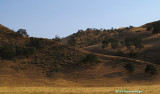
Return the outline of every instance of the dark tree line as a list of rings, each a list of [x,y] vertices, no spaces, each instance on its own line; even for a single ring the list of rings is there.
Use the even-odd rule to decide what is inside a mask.
[[[152,31],[153,35],[154,34],[160,33],[160,22],[158,21],[156,22],[155,22],[147,26],[147,31]]]
[[[10,59],[14,57],[23,56],[28,56],[32,54],[36,51],[36,49],[32,47],[27,47],[15,46],[10,44],[7,44],[3,45],[0,49],[0,54],[1,52],[0,56],[5,59]]]
[[[142,39],[137,37],[136,38],[132,38],[128,37],[126,39],[125,37],[124,43],[125,41],[125,46],[128,48],[132,47],[130,46],[135,46],[135,47],[140,49],[143,48],[142,41]]]
[[[114,50],[115,49],[119,46],[119,43],[117,39],[112,37],[111,38],[107,38],[102,41],[102,48],[104,48],[108,47],[109,44],[111,44],[111,46]]]

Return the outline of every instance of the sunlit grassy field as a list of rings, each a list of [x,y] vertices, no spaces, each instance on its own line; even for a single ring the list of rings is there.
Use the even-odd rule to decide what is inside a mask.
[[[160,85],[149,85],[147,86],[133,86],[117,87],[0,87],[0,94],[123,94],[125,93],[116,92],[117,90],[120,91],[142,91],[142,93],[127,93],[130,94],[159,94],[160,90]]]

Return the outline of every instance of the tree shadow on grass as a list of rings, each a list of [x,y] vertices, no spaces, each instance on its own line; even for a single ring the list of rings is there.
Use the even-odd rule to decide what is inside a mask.
[[[71,73],[77,71],[81,71],[91,68],[91,67],[82,66],[71,64],[72,65],[64,66],[63,67],[59,72],[66,73]]]
[[[122,77],[123,75],[123,73],[121,72],[112,72],[114,73],[106,74],[102,77],[110,78],[117,77]]]
[[[128,77],[123,78],[123,80],[130,81],[151,81],[152,79],[151,80],[152,76],[142,73],[136,73],[138,74],[133,74],[128,76]]]

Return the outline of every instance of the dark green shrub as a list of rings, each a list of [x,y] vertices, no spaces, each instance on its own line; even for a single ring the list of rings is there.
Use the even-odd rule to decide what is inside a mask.
[[[115,49],[119,46],[118,40],[114,38],[107,38],[103,40],[102,43],[102,48],[105,48],[106,47],[111,43],[112,48]]]
[[[111,43],[112,50],[113,49],[117,49],[119,46],[119,44],[117,43]]]
[[[16,55],[23,55],[23,47],[21,47],[17,46],[16,49],[16,53],[15,51]]]
[[[88,46],[94,45],[98,43],[99,42],[95,39],[91,41],[88,43]]]
[[[44,39],[38,38],[32,38],[31,36],[29,44],[30,47],[34,47],[38,49],[46,47],[45,46],[45,44]]]
[[[110,42],[108,39],[106,39],[102,41],[102,48],[104,48],[108,46]]]
[[[137,45],[136,48],[141,49],[145,47],[142,45]]]
[[[140,49],[143,48],[142,43],[142,39],[137,37],[133,39],[133,44],[135,47]]]
[[[129,26],[130,29],[135,27],[133,26]]]
[[[61,38],[57,35],[56,34],[55,38],[51,39],[57,42],[61,42]]]
[[[150,64],[148,64],[145,69],[145,73],[149,73],[150,75],[154,75],[158,73],[158,71],[154,65]]]
[[[73,37],[71,37],[68,41],[68,43],[66,44],[73,46],[77,45],[76,44],[76,39]]]
[[[129,70],[127,71],[131,72],[135,71],[135,67],[134,64],[129,63],[123,67],[127,69],[125,70]]]
[[[132,51],[129,53],[128,52],[128,56],[133,58],[137,58],[141,56],[142,55],[138,52]]]
[[[148,26],[146,30],[149,31],[153,30],[152,29],[152,26]]]
[[[125,46],[128,48],[130,48],[133,44],[132,40],[133,42],[132,38],[127,37],[126,39],[125,37]]]
[[[115,38],[112,37],[108,39],[110,43],[117,43],[119,41]]]
[[[103,44],[102,46],[103,50],[105,47]]]
[[[86,59],[85,57],[84,62],[89,62],[87,63],[93,64],[93,65],[98,63],[98,60],[96,55],[92,53],[88,54],[87,53]]]
[[[123,45],[124,45],[124,41],[121,41],[120,44]]]
[[[25,29],[19,29],[17,32],[17,34],[24,35],[25,36],[29,36],[26,31]]]
[[[23,47],[17,46],[15,52],[16,55],[19,56],[24,56],[22,55],[26,56],[30,55],[36,52],[36,48],[32,47]]]
[[[15,53],[14,50],[13,46],[8,44],[7,44],[3,46],[1,50],[1,56],[4,58],[9,59],[13,57]]]
[[[128,49],[129,48],[132,46],[136,46],[135,47],[140,49],[143,48],[142,43],[142,39],[137,37],[133,38],[131,38],[127,37],[126,39],[125,37],[125,45]]]
[[[160,23],[158,22],[154,23],[153,24],[153,34],[160,33]]]
[[[119,51],[116,52],[116,56],[123,56],[121,57],[125,56],[124,52],[123,52],[119,50]]]
[[[30,55],[34,53],[35,53],[36,49],[32,47],[27,47],[23,49],[23,54],[26,56]]]

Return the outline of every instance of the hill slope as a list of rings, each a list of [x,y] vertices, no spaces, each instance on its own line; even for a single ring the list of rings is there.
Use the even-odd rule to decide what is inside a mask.
[[[29,37],[18,34],[15,32],[1,25],[0,26],[0,53],[0,60],[6,62],[15,62],[19,63],[28,62],[25,64],[32,64],[38,66],[36,67],[40,67],[47,76],[51,76],[53,73],[54,72],[60,70],[61,68],[62,67],[70,65],[78,65],[80,62],[81,64],[84,57],[85,57],[85,53],[83,53],[75,49],[75,48],[64,45],[53,40],[45,39],[41,38],[37,38]],[[23,60],[24,58],[24,62]]]
[[[95,52],[108,55],[116,55],[117,50],[118,51],[121,51],[125,53],[128,53],[132,51],[139,52],[141,55],[141,57],[136,59],[139,59],[151,62],[151,63],[160,64],[159,61],[160,63],[159,55],[160,47],[159,40],[160,42],[160,37],[158,33],[159,32],[160,32],[159,26],[160,28],[160,21],[156,21],[154,22],[148,23],[139,27],[134,27],[132,26],[123,28],[115,29],[111,29],[107,30],[103,29],[99,30],[98,29],[94,29],[80,30],[78,32],[71,35],[63,39],[61,40],[65,41],[66,44],[81,48],[88,47],[92,47],[87,49],[91,51],[91,52]],[[125,45],[125,39],[128,38],[138,38],[142,40],[142,46],[145,48],[139,49],[135,49],[135,47],[130,48],[132,49],[127,49]],[[113,38],[117,39],[119,47],[115,48],[117,49],[112,49],[112,45],[108,46],[108,48],[102,49],[102,41],[106,40],[108,38]],[[97,45],[97,47],[94,47],[93,49],[92,45]],[[65,39],[67,38],[67,40]]]
[[[98,31],[89,29],[85,31],[80,31],[79,33],[69,36],[67,40],[76,40],[76,42],[70,42],[76,45],[65,45],[56,41],[48,39],[28,37],[20,35],[13,31],[1,25],[0,30],[0,39],[1,37],[0,46],[1,57],[0,60],[0,76],[1,86],[64,86],[77,86],[77,87],[81,86],[90,87],[115,86],[151,84],[159,84],[159,74],[154,76],[149,75],[144,72],[146,65],[151,63],[140,60],[136,59],[137,58],[132,59],[125,57],[116,56],[112,56],[115,50],[115,49],[108,48],[102,49],[100,44],[97,47],[97,44],[102,42],[103,38],[113,36],[111,37],[116,37],[120,40],[124,40],[126,36],[135,34],[136,35],[141,36],[147,32],[144,28],[126,28],[114,30],[108,30]],[[96,66],[91,64],[94,62],[89,62],[88,66],[84,60],[87,54],[91,52],[95,53],[99,61]],[[136,69],[134,73],[129,73],[124,67],[128,62],[134,64]],[[153,39],[149,32],[148,34],[142,37],[144,41],[144,46],[150,43],[154,43],[150,40]],[[75,47],[83,47],[91,45],[93,41],[97,41],[93,43],[96,46],[91,46],[81,49]],[[160,67],[155,64],[157,69],[160,70]],[[105,53],[103,52],[109,52],[110,50],[111,54]],[[143,30],[140,32],[135,32],[138,30]],[[124,35],[124,37],[120,37],[120,35]],[[144,52],[149,48],[145,48]],[[157,45],[158,41],[154,44]],[[10,53],[10,55],[7,54]]]
[[[115,31],[117,30],[107,30],[103,29],[105,30],[101,29],[101,30],[89,28],[88,29],[83,31],[84,30],[79,30],[78,32],[71,35],[67,37],[62,39],[62,43],[77,47],[84,47],[96,44],[101,43],[101,41],[105,38],[109,36],[115,36],[119,33]]]

